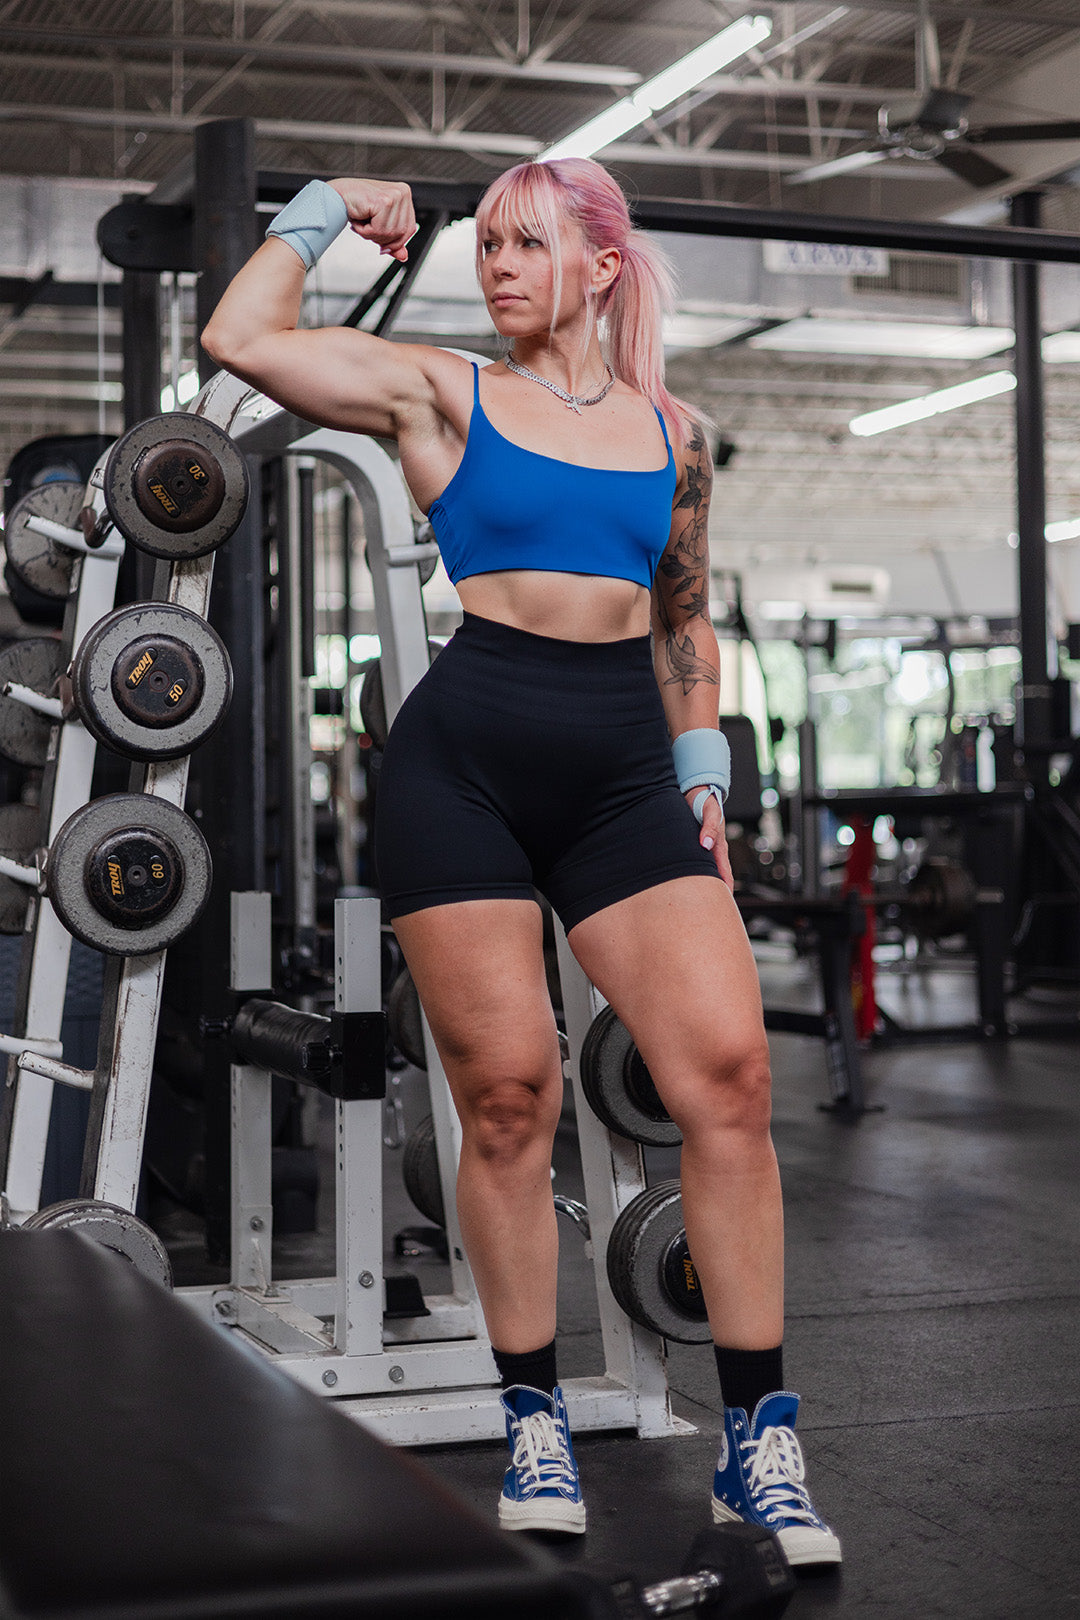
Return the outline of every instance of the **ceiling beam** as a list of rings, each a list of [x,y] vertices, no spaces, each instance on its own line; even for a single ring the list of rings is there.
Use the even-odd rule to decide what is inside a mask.
[[[137,71],[141,66],[139,54],[167,57],[182,52],[189,68],[196,65],[189,59],[200,55],[213,60],[249,59],[290,69],[305,65],[323,70],[361,69],[371,65],[416,73],[445,72],[471,77],[631,90],[642,82],[645,75],[622,65],[528,60],[518,64],[499,57],[439,52],[390,50],[375,47],[308,44],[295,42],[213,39],[202,36],[143,35],[35,28],[0,22],[0,38],[25,45],[33,40],[94,52],[106,50],[131,53],[122,65]],[[714,95],[801,99],[809,93],[822,100],[843,100],[876,106],[887,100],[914,97],[915,87],[858,85],[809,78],[773,79],[762,76],[713,75],[698,88]],[[116,60],[86,57],[75,64],[83,70],[98,67],[114,72]],[[36,59],[40,68],[52,69],[56,59],[46,52]]]
[[[482,153],[520,158],[534,157],[548,142],[515,134],[467,130],[436,132],[399,126],[359,125],[278,119],[254,119],[256,135],[262,139],[354,145],[364,143],[375,146]],[[798,172],[814,160],[798,155],[618,142],[604,150],[608,161],[687,168]],[[85,128],[153,130],[162,133],[189,133],[203,120],[176,115],[133,111],[0,103],[0,122],[51,123]],[[892,162],[888,166],[889,177],[952,181],[952,177],[937,165]]]
[[[201,35],[129,34],[117,32],[29,27],[0,22],[0,40],[136,55],[169,57],[180,52],[186,58],[235,61],[244,60],[331,69],[378,67],[426,73],[440,71],[475,77],[623,88],[631,88],[641,83],[643,75],[627,67],[570,62],[530,61],[519,63],[497,56],[389,49],[374,46],[213,38]],[[40,65],[48,68],[51,59],[43,54]]]
[[[318,0],[318,11],[356,19],[397,20],[427,24],[438,20],[471,32],[475,24],[469,8],[449,0]],[[1056,11],[1036,17],[1025,17],[1015,0],[930,0],[930,13],[933,20],[962,21],[972,18],[1080,30],[1080,19],[1067,0],[1061,0]],[[687,42],[687,49],[698,32],[686,26],[658,21],[656,12],[652,17],[631,19],[618,25]],[[844,0],[849,11],[876,12],[918,18],[920,0]],[[517,11],[513,5],[498,9],[485,7],[484,15],[490,26],[511,38],[517,33]],[[282,0],[244,0],[248,18],[259,12],[274,13]],[[234,12],[236,0],[202,0],[203,7]]]
[[[1023,8],[1008,0],[930,0],[930,19],[937,21],[964,21],[968,19],[1003,21],[1032,27],[1043,26],[1080,32],[1080,16],[1074,8],[1064,5],[1057,12],[1038,15],[1025,15]],[[845,0],[851,10],[876,12],[918,18],[920,10],[919,0]]]

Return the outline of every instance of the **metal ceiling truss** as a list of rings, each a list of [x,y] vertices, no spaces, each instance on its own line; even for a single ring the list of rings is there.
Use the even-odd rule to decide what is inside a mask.
[[[465,0],[294,0],[269,5],[266,0],[202,0],[197,7],[173,0],[170,30],[154,27],[158,16],[140,10],[105,1],[70,9],[70,27],[52,9],[8,6],[0,16],[0,87],[28,74],[56,76],[58,95],[0,101],[0,122],[56,128],[58,139],[88,138],[81,163],[103,162],[100,134],[112,135],[114,173],[147,174],[148,142],[122,144],[128,135],[186,136],[204,116],[237,110],[253,116],[260,140],[293,145],[295,167],[329,144],[380,152],[457,153],[486,165],[537,155],[556,135],[595,113],[597,94],[617,99],[701,40],[701,27],[676,5],[664,19],[606,18],[594,0],[560,13],[553,4],[538,19],[529,0],[496,9]],[[604,154],[614,164],[698,172],[709,196],[709,176],[725,170],[748,175],[791,176],[840,150],[850,114],[913,96],[912,73],[920,0],[855,0],[830,7],[778,0],[774,38],[732,71],[712,77],[645,128],[646,139],[620,141]],[[1063,30],[1080,35],[1080,17],[1048,0],[1017,7],[995,0],[931,0],[934,23],[959,24],[944,56],[947,79],[1014,69],[1017,55],[997,31],[997,49],[979,49],[978,24],[1014,24],[1039,52]],[[889,178],[942,179],[933,165],[889,163]],[[750,0],[712,0],[720,20],[743,14]],[[578,43],[586,52],[607,47],[619,62],[571,60]],[[778,103],[802,103],[805,123],[779,120]],[[370,122],[354,117],[366,88]],[[739,116],[748,101],[761,109],[751,122]],[[225,100],[238,87],[244,98],[237,109]],[[350,117],[331,104],[348,95]],[[738,140],[715,144],[735,124]],[[494,128],[475,128],[486,112]]]

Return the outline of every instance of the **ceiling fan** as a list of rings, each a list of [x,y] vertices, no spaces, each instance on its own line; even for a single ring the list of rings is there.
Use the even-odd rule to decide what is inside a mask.
[[[941,83],[940,50],[936,28],[929,14],[929,0],[920,0],[916,44],[916,98],[881,107],[878,113],[878,136],[870,143],[834,159],[785,175],[787,184],[803,184],[858,171],[891,159],[903,158],[938,163],[975,188],[997,186],[1011,178],[1010,172],[976,149],[982,145],[1040,141],[1080,140],[1080,120],[1065,120],[1020,124],[970,126],[966,113],[973,97]]]

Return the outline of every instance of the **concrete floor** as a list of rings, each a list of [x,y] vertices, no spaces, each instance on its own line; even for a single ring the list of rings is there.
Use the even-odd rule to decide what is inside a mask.
[[[827,1093],[822,1047],[802,1037],[774,1036],[775,1136],[786,1192],[788,1248],[787,1384],[804,1396],[799,1424],[814,1502],[844,1539],[843,1571],[802,1577],[789,1616],[829,1613],[866,1620],[1031,1620],[1080,1614],[1080,1537],[1075,1506],[1080,1448],[1080,1232],[1075,1193],[1080,1162],[1080,1040],[1021,1038],[1006,1044],[914,1044],[873,1051],[865,1058],[869,1097],[883,1108],[850,1125],[820,1110]],[[722,1409],[712,1356],[701,1347],[671,1346],[669,1366],[676,1411],[697,1426],[695,1435],[665,1440],[583,1435],[577,1446],[591,1522],[587,1537],[554,1550],[602,1575],[659,1579],[676,1571],[693,1537],[705,1524]],[[564,1377],[602,1370],[589,1264],[576,1230],[562,1229],[560,1366]],[[426,1464],[494,1523],[504,1448],[488,1444],[424,1450]],[[969,979],[954,973],[926,981],[883,981],[881,998],[907,1020],[968,1017]],[[804,963],[761,967],[767,1000],[795,1005],[812,993]],[[279,1274],[309,1274],[329,1252],[328,1233],[277,1244]],[[398,1189],[399,1154],[387,1153],[388,1230],[419,1220]],[[580,1194],[574,1135],[563,1129],[556,1147],[557,1189]],[[199,1271],[189,1235],[173,1233],[179,1281]],[[407,1070],[401,1083],[410,1123],[423,1107],[419,1074]],[[677,1153],[650,1153],[650,1178],[676,1173]],[[436,1287],[438,1266],[420,1265],[421,1276]]]

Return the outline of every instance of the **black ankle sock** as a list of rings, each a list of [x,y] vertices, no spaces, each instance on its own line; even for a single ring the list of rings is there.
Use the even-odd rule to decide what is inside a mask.
[[[526,1385],[550,1396],[558,1383],[556,1364],[556,1347],[554,1338],[550,1343],[534,1351],[523,1353],[512,1353],[500,1351],[493,1347],[492,1352],[501,1381],[504,1390],[514,1385]]]
[[[784,1388],[782,1346],[767,1350],[753,1351],[723,1348],[714,1345],[723,1401],[727,1407],[742,1407],[751,1419],[756,1406],[762,1397]]]

